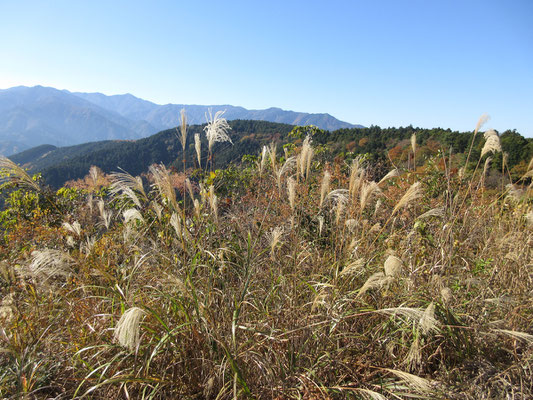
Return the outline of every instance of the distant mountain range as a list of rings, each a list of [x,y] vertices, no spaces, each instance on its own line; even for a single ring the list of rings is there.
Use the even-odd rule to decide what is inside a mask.
[[[38,145],[47,144],[58,146],[69,146],[92,141],[111,140],[135,140],[179,125],[180,111],[184,107],[190,124],[205,124],[205,114],[210,109],[214,113],[220,110],[226,110],[224,116],[229,120],[243,119],[268,121],[296,125],[314,125],[330,131],[342,128],[361,127],[340,121],[328,114],[315,114],[286,111],[279,108],[271,108],[263,110],[249,110],[229,105],[214,105],[210,106],[175,104],[159,105],[136,97],[130,94],[108,96],[100,93],[77,93],[40,86],[30,87],[21,86],[0,90],[0,154],[10,155]]]

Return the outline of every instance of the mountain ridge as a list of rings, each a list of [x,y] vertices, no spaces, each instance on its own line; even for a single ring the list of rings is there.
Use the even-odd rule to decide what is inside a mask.
[[[70,146],[91,141],[114,140],[133,140],[142,138],[179,125],[181,108],[185,108],[189,124],[204,124],[207,111],[225,111],[224,117],[229,120],[246,119],[282,123],[293,125],[315,125],[322,129],[332,130],[357,126],[339,120],[327,113],[315,114],[283,110],[277,107],[260,110],[249,110],[243,107],[228,105],[203,105],[169,104],[161,105],[137,97],[129,93],[120,95],[107,95],[97,92],[91,93],[73,92],[42,86],[19,86],[0,90],[0,154],[11,155],[39,145]]]

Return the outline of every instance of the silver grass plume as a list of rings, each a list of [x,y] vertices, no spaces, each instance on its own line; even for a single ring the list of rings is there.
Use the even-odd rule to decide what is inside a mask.
[[[410,139],[411,146],[413,153],[416,153],[416,133],[413,133]]]
[[[385,370],[390,372],[395,375],[402,380],[404,384],[408,386],[415,391],[419,393],[429,393],[433,391],[433,387],[430,381],[426,379],[403,371],[391,369],[386,368]]]
[[[364,399],[377,400],[387,400],[387,398],[381,394],[372,390],[364,388],[355,388],[354,390],[358,392],[363,394]]]
[[[264,145],[262,148],[260,164],[259,165],[259,172],[260,176],[262,175],[266,162],[268,154],[268,150],[267,146]]]
[[[313,149],[311,145],[311,138],[308,134],[304,140],[302,146],[301,151],[297,159],[298,172],[301,177],[307,179],[309,172],[310,167],[313,156]]]
[[[218,198],[214,192],[214,187],[212,184],[209,189],[209,203],[213,214],[215,218],[215,220],[218,220]]]
[[[275,142],[271,142],[268,149],[268,154],[270,159],[272,171],[276,174],[278,170],[277,163],[277,156],[276,158],[277,151],[276,147],[277,147]]]
[[[324,217],[320,215],[320,216],[317,217],[319,224],[319,236],[321,236],[324,224]]]
[[[400,172],[399,169],[395,168],[387,173],[378,183],[379,184],[380,184],[391,178],[400,176]]]
[[[81,234],[81,226],[79,222],[77,221],[75,221],[71,224],[67,222],[63,222],[62,227],[67,230],[75,234],[79,237]]]
[[[140,221],[138,222],[144,223],[144,219],[141,214],[140,211],[134,208],[130,208],[132,209],[125,210],[123,213],[123,217],[126,224],[133,221]]]
[[[209,117],[206,112],[207,125],[204,129],[208,143],[208,149],[211,154],[212,149],[215,142],[224,142],[229,141],[232,145],[233,143],[227,133],[231,128],[228,123],[226,119],[221,116],[226,112],[224,111],[217,111],[213,117],[211,109],[209,112]]]
[[[350,170],[349,188],[349,192],[352,198],[356,195],[364,179],[365,171],[362,167],[361,162],[359,156],[352,161],[352,164]]]
[[[485,161],[483,170],[482,175],[482,185],[484,186],[485,179],[491,162],[493,158],[490,155]]]
[[[179,215],[175,213],[173,213],[171,217],[170,222],[171,225],[174,229],[178,237],[181,237],[182,233],[182,228],[181,219]]]
[[[379,198],[376,202],[373,215],[375,216],[377,215],[382,204],[381,198],[380,200]]]
[[[391,281],[391,278],[386,276],[383,272],[377,272],[370,276],[364,284],[360,289],[356,297],[357,298],[365,294],[368,290],[380,288]]]
[[[94,185],[96,185],[98,180],[99,175],[99,171],[98,167],[97,167],[93,165],[93,166],[90,167],[89,172],[89,176],[90,176],[92,180]]]
[[[430,332],[438,332],[439,330],[438,326],[438,322],[435,318],[435,306],[434,302],[431,302],[426,309],[423,314],[419,321],[419,326],[422,333],[426,334]]]
[[[381,191],[377,183],[373,181],[372,182],[368,182],[364,181],[362,184],[361,188],[360,201],[360,206],[361,212],[363,211],[368,203],[372,197],[373,196],[377,195],[382,192]]]
[[[319,208],[320,207],[321,208],[324,202],[324,200],[326,196],[329,191],[331,176],[332,175],[328,172],[330,171],[325,170],[321,185],[320,200]]]
[[[410,187],[400,200],[396,205],[393,210],[391,215],[395,214],[398,210],[406,206],[415,200],[419,199],[423,194],[420,182],[416,182],[410,186]]]
[[[294,211],[295,207],[296,185],[296,181],[293,177],[289,177],[287,181],[287,185],[288,197],[291,209]]]
[[[523,332],[501,329],[492,329],[492,331],[502,334],[506,335],[514,339],[522,340],[528,343],[529,344],[533,344],[533,335]]]
[[[490,118],[491,117],[487,114],[483,114],[479,119],[474,132],[474,136],[476,135],[479,130]]]
[[[134,177],[128,173],[123,171],[124,172],[115,172],[110,175],[110,178],[112,182],[110,188],[110,194],[115,197],[122,195],[128,198],[139,208],[141,208],[141,203],[139,196],[146,202],[148,199],[144,189],[141,177]]]
[[[281,168],[280,168],[275,172],[278,185],[279,192],[281,192],[282,180],[283,175],[289,172],[296,164],[296,157],[294,156],[290,156],[292,157],[287,158]]]
[[[485,143],[482,149],[481,153],[481,157],[482,157],[489,152],[495,153],[496,152],[501,152],[502,150],[499,136],[498,135],[495,130],[489,130],[484,133]]]
[[[38,282],[43,283],[54,277],[58,277],[67,278],[71,273],[71,266],[73,263],[73,259],[68,254],[58,250],[49,249],[45,249],[40,251],[33,251],[31,255],[31,262],[27,269],[27,274]]]
[[[183,152],[187,151],[186,150],[187,132],[187,118],[186,113],[184,108],[182,108],[180,113],[181,121],[179,133],[179,137]]]
[[[114,339],[122,346],[127,348],[131,352],[135,351],[140,343],[140,325],[142,317],[145,315],[145,311],[137,307],[132,307],[124,312],[116,326],[114,334]]]
[[[148,168],[153,177],[154,181],[153,186],[157,189],[161,198],[166,200],[176,211],[181,212],[180,208],[177,202],[175,190],[173,186],[169,171],[167,169],[163,164],[158,165],[153,165]]]
[[[397,257],[393,255],[389,255],[384,264],[384,266],[385,276],[392,277],[397,277],[401,274],[402,268],[402,261]]]
[[[9,159],[4,156],[0,156],[0,184],[3,184],[7,182],[10,182],[23,187],[40,192],[41,188],[36,181],[32,179],[27,172]]]
[[[431,217],[436,217],[441,218],[445,216],[445,208],[443,207],[439,207],[430,210],[422,214],[417,218],[419,219],[423,219]]]
[[[512,185],[511,183],[506,185],[507,196],[506,197],[513,201],[518,202],[524,199],[525,198],[527,193],[526,190],[518,188],[513,184]]]
[[[186,178],[185,182],[187,190],[191,199],[191,201],[194,201],[195,197],[194,196],[194,191],[191,182],[189,178]]]
[[[278,227],[273,228],[269,235],[269,238],[271,250],[271,258],[274,259],[275,257],[275,249],[278,244],[279,243],[284,231],[283,227],[278,226]]]
[[[200,134],[196,133],[194,137],[195,143],[195,149],[197,157],[198,165],[200,169],[201,167],[201,143]]]
[[[102,222],[101,222],[103,226],[107,229],[109,229],[111,221],[112,215],[113,215],[112,211],[109,211],[105,209],[105,204],[103,200],[100,200],[97,204]]]
[[[161,222],[162,216],[163,207],[158,203],[157,202],[153,202],[152,204],[152,208],[156,214],[158,221]]]

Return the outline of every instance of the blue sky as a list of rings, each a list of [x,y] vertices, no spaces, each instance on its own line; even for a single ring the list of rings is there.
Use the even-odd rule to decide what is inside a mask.
[[[0,0],[0,88],[37,84],[70,90],[119,94],[128,92],[156,103],[229,104],[253,108],[279,107],[296,111],[327,112],[342,120],[363,125],[441,127],[472,131],[480,114],[487,113],[492,117],[486,126],[500,130],[515,129],[529,137],[533,135],[533,1],[419,1],[413,0],[379,1],[187,1],[14,1]]]

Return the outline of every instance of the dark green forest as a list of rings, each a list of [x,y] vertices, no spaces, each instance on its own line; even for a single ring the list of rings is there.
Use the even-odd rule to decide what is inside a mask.
[[[231,127],[230,136],[234,145],[228,142],[215,144],[213,160],[215,168],[223,168],[232,162],[239,162],[244,155],[257,155],[263,146],[273,142],[278,143],[278,152],[287,143],[289,147],[299,144],[305,135],[310,134],[314,143],[323,154],[323,158],[332,160],[336,157],[350,159],[359,154],[366,154],[368,159],[403,166],[409,163],[410,146],[409,140],[415,133],[419,154],[415,164],[423,165],[425,160],[439,152],[461,157],[469,147],[473,132],[460,132],[442,128],[422,129],[413,126],[383,129],[377,126],[362,128],[342,129],[331,132],[312,127],[300,127],[263,121],[237,120],[228,122]],[[56,189],[66,182],[84,177],[91,166],[96,165],[107,173],[121,169],[135,175],[143,173],[154,163],[161,163],[182,169],[182,150],[176,129],[169,129],[144,139],[133,141],[104,141],[59,148],[48,145],[39,146],[10,157],[13,161],[25,166],[32,173],[42,172],[44,181]],[[525,138],[513,129],[502,133],[500,137],[503,150],[507,155],[507,166],[519,176],[533,155],[533,139]],[[188,137],[185,157],[188,168],[198,168],[194,144],[194,134],[200,134],[202,145],[202,166],[207,162],[207,145],[204,132],[205,125],[193,125],[188,127]],[[470,159],[478,160],[484,141],[483,135],[477,134]],[[501,170],[502,152],[493,156],[492,169]]]

